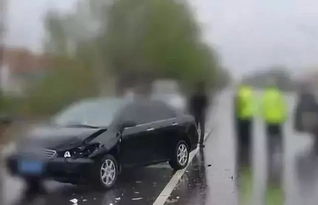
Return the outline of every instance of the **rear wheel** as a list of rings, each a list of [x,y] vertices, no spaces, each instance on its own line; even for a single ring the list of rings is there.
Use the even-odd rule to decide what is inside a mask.
[[[187,143],[183,140],[179,140],[181,141],[178,141],[175,147],[172,155],[172,159],[169,162],[170,166],[175,170],[177,170],[185,168],[187,166],[189,158],[189,147]]]
[[[112,188],[116,182],[118,174],[118,164],[115,158],[111,155],[107,155],[101,159],[98,163],[93,172],[94,172],[95,180],[96,184],[99,188],[108,189]]]

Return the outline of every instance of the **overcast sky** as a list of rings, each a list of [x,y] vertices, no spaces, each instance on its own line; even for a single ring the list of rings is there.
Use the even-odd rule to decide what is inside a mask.
[[[43,26],[43,20],[46,14],[49,9],[57,9],[65,12],[71,9],[75,1],[76,0],[7,0],[8,4],[7,26],[7,30],[6,43],[11,46],[26,47],[36,51],[40,51],[42,47],[44,31]]]
[[[299,73],[305,68],[310,68],[318,65],[318,0],[191,0],[191,4],[202,26],[204,36],[205,40],[215,47],[219,54],[225,67],[231,70],[235,76],[239,76],[275,65],[281,65],[286,66],[294,73]],[[44,15],[48,9],[53,7],[65,10],[71,9],[72,5],[75,0],[9,0],[9,32],[7,38],[7,43],[11,45],[20,46],[24,46],[40,51],[43,34],[43,29],[41,24]]]
[[[262,69],[274,65],[282,65],[287,66],[295,73],[299,73],[308,68],[318,65],[318,1],[316,0],[192,0],[194,6],[204,30],[205,38],[216,46],[223,60],[224,65],[231,69],[236,73],[241,73],[245,74],[251,71]]]

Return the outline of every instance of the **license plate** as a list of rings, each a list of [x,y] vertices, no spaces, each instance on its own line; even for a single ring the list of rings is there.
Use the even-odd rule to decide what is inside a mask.
[[[40,161],[25,160],[21,160],[20,162],[19,160],[18,167],[19,171],[23,174],[27,174],[38,175],[42,173],[43,173],[44,165],[44,163]]]

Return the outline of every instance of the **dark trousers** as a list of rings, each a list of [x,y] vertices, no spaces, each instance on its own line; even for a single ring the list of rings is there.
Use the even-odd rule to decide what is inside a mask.
[[[236,125],[237,135],[237,159],[238,167],[240,167],[243,165],[249,165],[250,161],[251,143],[252,121],[251,119],[247,119],[241,120],[243,119],[237,119]]]
[[[267,123],[266,126],[266,133],[268,137],[276,137],[274,136],[282,137],[282,129],[281,124],[275,124]]]
[[[199,144],[202,145],[203,145],[204,141],[205,131],[205,115],[203,114],[196,114],[198,115],[194,115],[195,121],[197,128],[201,127],[200,128],[199,139]]]
[[[267,161],[268,177],[270,181],[270,182],[280,184],[281,182],[281,176],[283,150],[283,136],[282,125],[280,124],[273,124],[267,123],[266,125],[267,145]],[[280,158],[276,157],[280,156]]]
[[[275,152],[279,152],[282,153],[283,151],[283,135],[282,128],[281,124],[268,124],[270,123],[266,124],[267,145],[267,147],[268,154],[271,154]]]

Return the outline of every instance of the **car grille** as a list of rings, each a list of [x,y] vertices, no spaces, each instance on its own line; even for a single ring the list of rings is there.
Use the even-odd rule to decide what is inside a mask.
[[[43,149],[42,152],[43,157],[49,159],[55,158],[57,156],[57,152],[54,150],[47,149]]]
[[[43,149],[33,148],[34,149],[30,149],[26,151],[26,150],[21,152],[21,154],[25,157],[36,158],[47,159],[51,159],[56,157],[57,156],[57,152],[54,150],[47,149]]]

